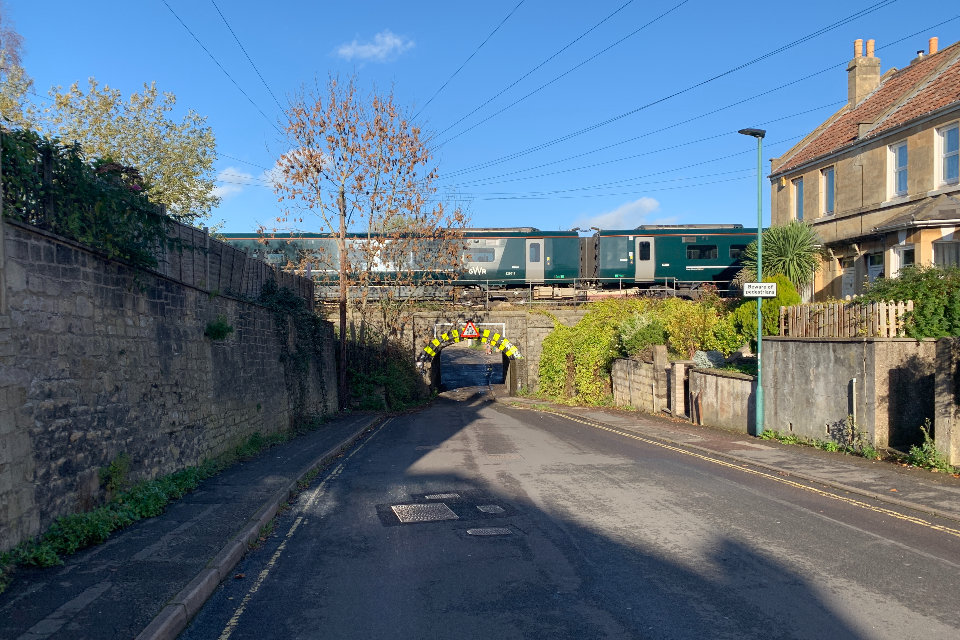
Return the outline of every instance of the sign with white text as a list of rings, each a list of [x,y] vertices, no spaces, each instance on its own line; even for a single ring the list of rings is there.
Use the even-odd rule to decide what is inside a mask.
[[[777,283],[770,283],[764,282],[762,283],[744,283],[743,293],[743,297],[766,298],[773,298],[777,296]]]

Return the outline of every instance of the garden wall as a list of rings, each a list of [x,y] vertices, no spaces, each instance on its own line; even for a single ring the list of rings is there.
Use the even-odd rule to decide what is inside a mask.
[[[696,368],[689,371],[689,403],[691,421],[697,424],[719,427],[745,433],[754,433],[755,421],[755,407],[756,377],[732,371]]]
[[[290,329],[285,343],[281,340],[274,311],[239,298],[217,295],[159,273],[139,272],[100,257],[80,245],[30,226],[5,220],[0,247],[0,443],[0,551],[42,531],[54,518],[95,505],[102,498],[98,471],[123,451],[132,457],[134,478],[153,478],[218,455],[256,432],[266,434],[287,430],[298,418],[335,410],[337,393],[332,329],[326,324],[322,353],[305,361],[291,356],[297,339],[295,325],[283,316]],[[222,314],[235,330],[226,340],[213,342],[204,335],[205,327]],[[238,273],[234,261],[241,256],[230,256],[231,269],[216,267],[214,273]],[[294,290],[309,291],[313,288],[302,283]]]
[[[806,338],[770,337],[763,340],[764,428],[811,438],[825,438],[830,426],[853,414],[876,447],[903,447],[922,441],[920,429],[926,419],[934,420],[934,378],[936,359],[936,341],[905,338]],[[857,380],[854,394],[853,378]]]
[[[630,406],[649,413],[656,413],[669,408],[668,396],[669,392],[667,360],[665,346],[655,347],[654,361],[644,361],[631,358],[614,360],[611,369],[611,378],[614,403],[618,406]]]

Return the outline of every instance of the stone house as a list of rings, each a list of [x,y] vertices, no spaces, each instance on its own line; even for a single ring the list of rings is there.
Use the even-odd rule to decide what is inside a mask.
[[[782,156],[771,160],[771,208],[773,224],[784,224],[796,218],[810,223],[822,238],[826,252],[824,266],[813,285],[812,298],[818,301],[861,294],[866,283],[880,277],[895,277],[902,266],[914,263],[960,265],[960,46],[960,41],[938,52],[937,38],[930,38],[928,52],[921,51],[904,69],[892,68],[881,74],[880,59],[874,56],[874,40],[867,40],[865,57],[862,40],[855,40],[853,60],[848,64],[848,103]]]

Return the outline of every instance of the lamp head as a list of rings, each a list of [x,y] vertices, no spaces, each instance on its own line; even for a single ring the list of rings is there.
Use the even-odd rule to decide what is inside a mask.
[[[766,131],[761,129],[750,128],[746,128],[738,131],[739,134],[750,136],[761,139],[765,137]]]

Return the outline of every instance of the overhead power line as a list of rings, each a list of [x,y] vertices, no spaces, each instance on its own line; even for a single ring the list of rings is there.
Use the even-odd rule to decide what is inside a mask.
[[[512,154],[467,168],[456,173],[463,173],[488,167],[521,157],[579,136],[617,121],[727,76],[752,65],[783,52],[859,18],[895,3],[899,0],[882,0],[882,1],[796,40],[721,73],[670,94],[608,119],[546,142]]]
[[[608,15],[599,22],[550,56],[519,78],[509,85],[449,126],[437,135],[442,135],[473,114],[525,79],[599,27],[615,15],[634,2],[634,0],[628,0],[627,2]]]
[[[161,0],[168,9],[213,61],[217,66],[267,121],[283,136],[283,132],[277,126],[260,108],[216,59],[184,22],[173,9],[166,0]]]
[[[477,48],[443,84],[427,102],[417,112],[414,116],[414,119],[426,108],[466,65],[492,37],[499,29],[516,11],[526,0],[521,0],[514,8],[497,26]]]
[[[266,89],[274,100],[281,112],[285,111],[268,85],[237,36],[227,21],[214,0],[210,0],[237,43],[240,47],[248,61],[255,71]]]
[[[547,82],[515,101],[444,141],[438,146],[442,146],[466,133],[515,106],[600,56],[678,9],[690,0],[682,0],[681,2],[643,25],[637,29],[583,61]],[[450,126],[443,131],[450,130]]]

